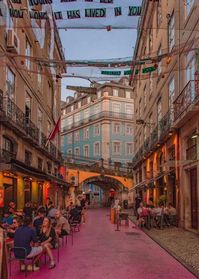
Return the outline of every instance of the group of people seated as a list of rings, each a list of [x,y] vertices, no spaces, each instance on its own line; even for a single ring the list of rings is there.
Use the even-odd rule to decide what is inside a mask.
[[[146,225],[146,222],[148,222],[151,224],[147,224],[147,225],[161,228],[161,224],[163,224],[169,227],[169,226],[173,225],[174,221],[176,218],[176,210],[170,202],[168,205],[164,206],[164,204],[160,203],[159,204],[155,206],[152,204],[144,206],[143,202],[140,202],[139,206],[137,210],[137,225],[139,226]],[[152,223],[153,220],[153,225]]]
[[[33,265],[33,270],[35,271],[39,269],[38,263],[40,258],[43,253],[47,254],[50,260],[49,269],[53,269],[56,265],[54,257],[52,251],[58,245],[58,238],[66,236],[71,233],[71,226],[74,222],[81,223],[82,219],[82,212],[84,211],[85,205],[82,208],[83,202],[79,204],[75,205],[72,203],[65,209],[62,211],[54,207],[53,203],[49,197],[47,200],[46,206],[39,206],[34,214],[30,203],[26,204],[22,212],[18,212],[15,210],[16,206],[14,202],[10,202],[9,207],[4,213],[4,216],[1,221],[1,226],[5,231],[8,238],[14,238],[14,247],[19,247],[25,249],[27,258],[34,258],[34,264],[30,267],[31,269]],[[20,258],[22,257],[20,249],[14,249],[14,253],[16,258]],[[21,264],[21,271],[25,270],[25,265]]]

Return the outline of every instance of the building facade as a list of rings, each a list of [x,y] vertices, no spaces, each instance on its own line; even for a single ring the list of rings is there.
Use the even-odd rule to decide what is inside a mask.
[[[128,164],[132,161],[133,151],[133,139],[134,105],[132,89],[127,85],[125,80],[118,82],[112,82],[99,85],[96,88],[96,93],[91,95],[87,93],[75,93],[74,97],[67,97],[66,102],[62,107],[62,127],[61,140],[62,152],[67,160],[70,160],[84,164],[94,164],[98,162],[101,162],[105,168],[111,169],[118,168],[127,168]],[[91,188],[95,186],[90,185]]]
[[[60,80],[56,77],[66,70],[62,66],[53,68],[43,60],[54,59],[59,62],[64,60],[61,43],[54,21],[50,17],[46,21],[29,19],[27,12],[30,8],[24,0],[21,4],[15,4],[10,1],[3,1],[0,3],[2,11],[7,11],[6,17],[1,17],[0,36],[0,59],[1,63],[0,80],[0,181],[0,208],[7,207],[10,200],[15,200],[18,209],[22,209],[25,203],[29,201],[39,204],[45,203],[46,197],[51,196],[56,205],[62,198],[66,185],[60,174],[61,159],[60,144],[60,139],[58,135],[54,141],[47,142],[47,138],[55,125],[61,113],[60,102],[61,101]],[[20,9],[24,12],[23,18],[14,18],[9,16],[9,9]]]
[[[136,93],[135,108],[136,123],[135,130],[135,155],[133,159],[135,178],[135,186],[134,190],[142,196],[144,201],[148,202],[150,198],[157,204],[160,200],[170,202],[177,208],[179,224],[188,229],[199,230],[199,184],[198,180],[199,172],[198,150],[199,140],[198,134],[199,122],[199,115],[198,66],[198,39],[196,35],[198,27],[196,16],[199,12],[199,3],[195,1],[158,1],[145,1],[140,24],[135,52],[134,60],[142,60],[142,63],[134,63],[131,85]]]
[[[105,162],[109,163],[120,162],[121,164],[125,164],[131,161],[133,154],[133,125],[134,105],[132,97],[132,91],[130,87],[126,85],[117,83],[107,83],[97,87],[97,94],[92,95],[75,93],[74,98],[70,97],[66,98],[66,104],[62,108],[62,145],[62,151],[65,156],[80,157],[89,158],[98,160],[103,158]]]

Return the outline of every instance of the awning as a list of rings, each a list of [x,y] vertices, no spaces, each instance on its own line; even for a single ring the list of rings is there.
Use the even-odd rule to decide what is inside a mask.
[[[53,182],[55,182],[59,185],[62,185],[66,187],[69,187],[70,185],[69,183],[65,181],[60,178],[56,177],[41,171],[37,169],[30,166],[28,166],[20,161],[14,160],[14,162],[13,163],[5,164],[1,165],[1,169],[6,171],[17,172],[21,173],[22,175],[31,176],[40,180],[45,180]]]

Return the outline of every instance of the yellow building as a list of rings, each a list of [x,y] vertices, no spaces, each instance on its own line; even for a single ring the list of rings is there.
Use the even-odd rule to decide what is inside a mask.
[[[136,109],[136,124],[135,131],[136,135],[135,154],[133,161],[135,174],[135,190],[142,196],[144,201],[148,202],[151,197],[156,205],[162,198],[166,197],[167,202],[171,202],[177,209],[179,223],[184,227],[199,230],[199,190],[198,186],[199,168],[197,151],[199,142],[199,108],[198,103],[199,99],[198,86],[198,41],[197,34],[198,26],[197,17],[199,13],[199,1],[166,1],[160,0],[158,1],[144,1],[143,10],[139,28],[134,60],[143,62],[134,64],[131,84],[134,88],[136,95],[135,105]]]
[[[61,62],[64,58],[61,42],[53,19],[49,18],[45,20],[31,20],[28,15],[28,9],[27,2],[23,0],[21,4],[15,4],[10,1],[1,2],[1,10],[5,12],[9,9],[17,9],[23,11],[23,18],[18,18],[10,17],[8,12],[5,17],[1,17],[0,26],[0,62],[1,66],[0,77],[0,181],[1,208],[7,206],[10,200],[17,201],[17,209],[22,209],[25,202],[31,201],[40,204],[44,203],[47,196],[50,196],[56,204],[64,195],[66,184],[59,173],[61,162],[61,154],[59,150],[60,140],[58,135],[54,141],[47,144],[47,139],[60,116],[61,83],[58,77],[65,70],[62,64],[53,68],[48,59],[54,59]]]

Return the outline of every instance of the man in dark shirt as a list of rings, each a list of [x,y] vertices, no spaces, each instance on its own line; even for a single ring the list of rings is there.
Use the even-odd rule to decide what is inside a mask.
[[[42,207],[38,210],[38,215],[34,220],[33,225],[35,228],[37,237],[40,235],[41,227],[43,223],[44,218],[46,213],[45,209]]]
[[[42,253],[43,249],[41,246],[37,247],[33,247],[32,248],[31,243],[36,243],[37,241],[36,233],[35,230],[30,227],[31,223],[31,218],[27,216],[24,219],[23,225],[18,228],[15,233],[14,238],[14,247],[20,247],[25,249],[26,251],[27,258],[32,258]],[[22,258],[24,257],[24,253],[23,252],[16,249],[15,249],[14,253],[16,258]]]

